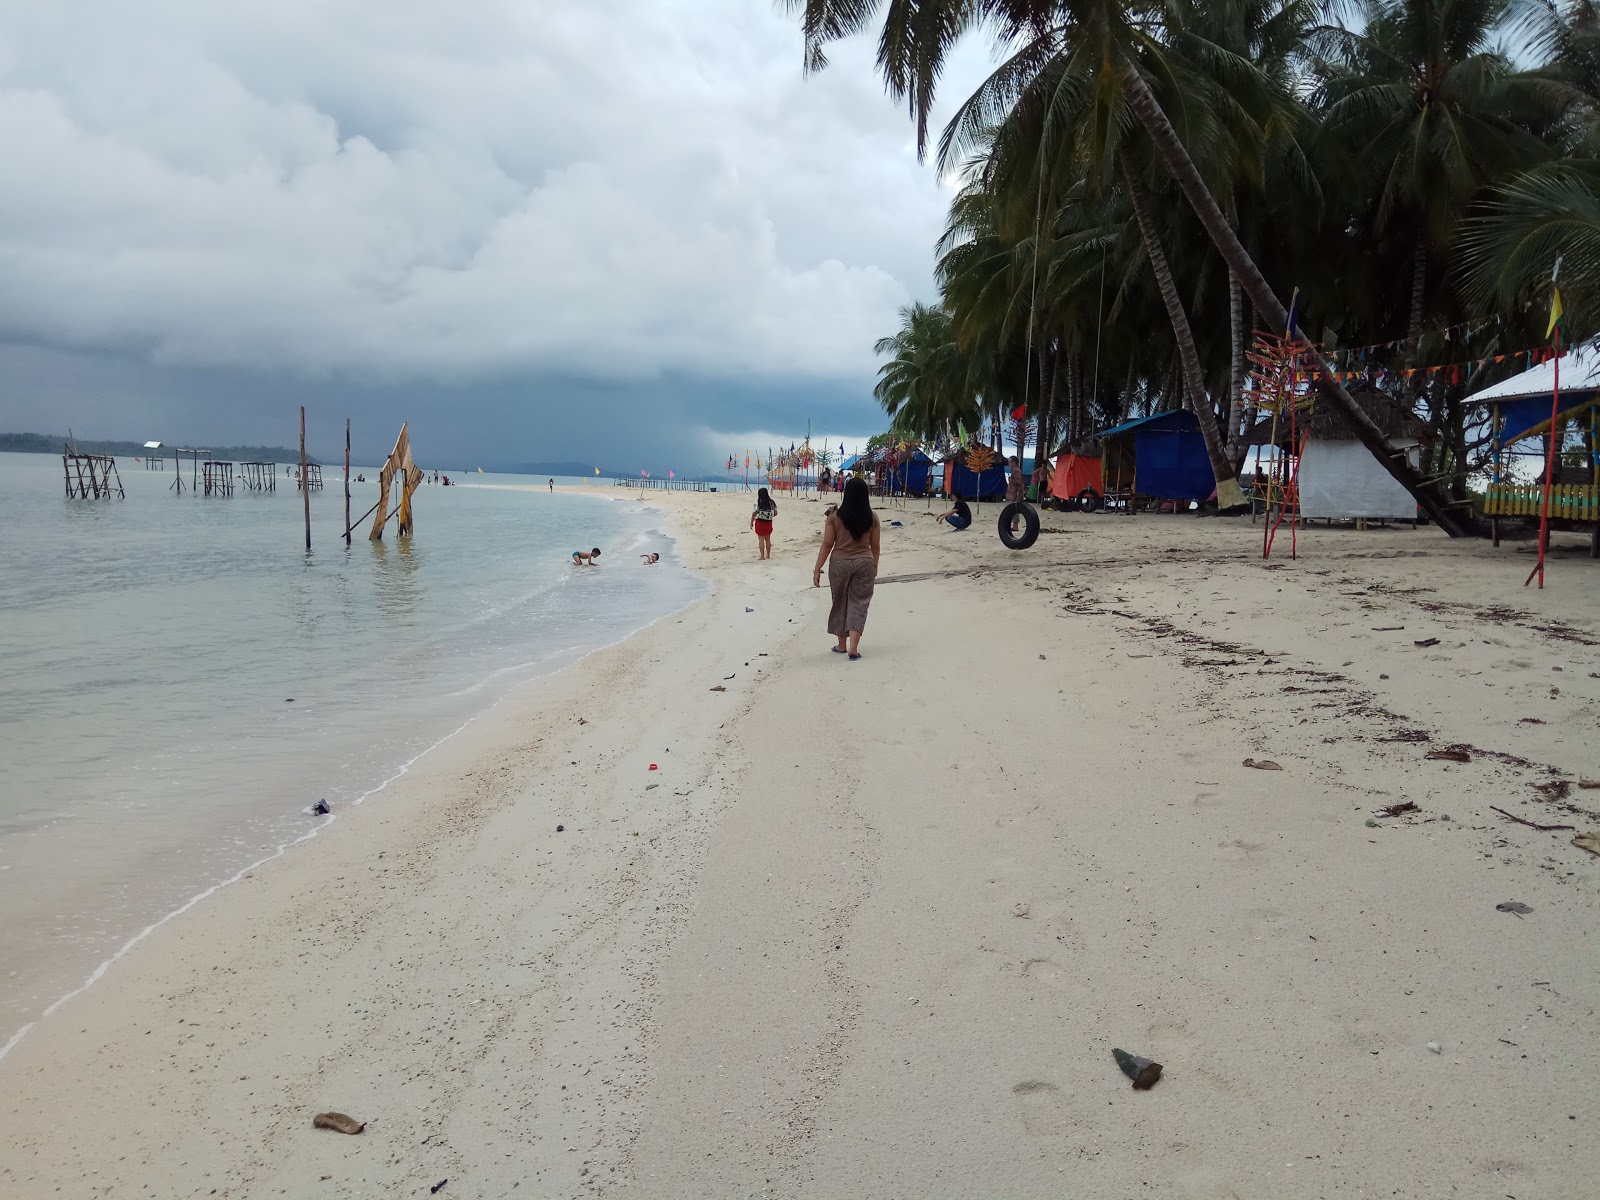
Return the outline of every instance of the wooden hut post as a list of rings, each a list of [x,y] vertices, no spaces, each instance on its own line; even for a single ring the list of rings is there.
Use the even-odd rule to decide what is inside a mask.
[[[348,547],[351,543],[350,520],[350,419],[347,417],[346,432],[344,482],[344,492],[346,524],[345,539]]]
[[[311,532],[309,502],[309,490],[306,479],[306,470],[307,462],[305,444],[305,408],[302,404],[300,408],[300,483],[303,499],[305,530],[305,546],[307,551],[311,551]]]

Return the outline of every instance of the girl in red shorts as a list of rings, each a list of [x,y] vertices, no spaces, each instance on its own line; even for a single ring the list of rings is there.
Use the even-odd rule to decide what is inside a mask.
[[[761,487],[758,491],[757,502],[750,520],[750,525],[758,537],[759,559],[770,559],[772,549],[771,538],[776,512],[776,504],[772,499],[767,488]]]

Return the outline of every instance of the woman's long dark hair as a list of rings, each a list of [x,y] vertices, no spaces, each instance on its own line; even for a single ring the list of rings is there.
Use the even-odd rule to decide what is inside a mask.
[[[874,519],[870,504],[869,489],[864,479],[855,476],[846,483],[842,501],[836,514],[840,522],[850,533],[853,539],[859,540],[871,529]]]
[[[776,513],[776,504],[771,498],[766,487],[758,488],[757,507],[763,509]]]

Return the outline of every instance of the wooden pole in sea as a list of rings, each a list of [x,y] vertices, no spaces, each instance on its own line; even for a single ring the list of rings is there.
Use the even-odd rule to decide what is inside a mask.
[[[305,408],[302,404],[300,408],[300,487],[302,492],[305,524],[305,546],[307,551],[311,551],[311,532],[309,502],[309,490],[306,479],[307,471],[307,459],[305,445]]]
[[[351,543],[350,523],[350,419],[347,417],[346,432],[344,482],[344,492],[346,524],[345,539],[348,547]]]

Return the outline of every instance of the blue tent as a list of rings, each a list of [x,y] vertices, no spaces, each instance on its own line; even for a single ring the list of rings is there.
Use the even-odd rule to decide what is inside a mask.
[[[959,456],[947,462],[944,484],[946,493],[959,492],[965,499],[999,499],[1005,496],[1007,485],[1006,472],[1002,461],[998,460],[989,468],[980,473],[972,471]]]
[[[918,494],[924,493],[927,489],[934,461],[920,449],[912,452],[909,458],[896,464],[892,470],[886,473],[885,484],[891,491]]]
[[[1096,436],[1114,452],[1107,458],[1105,477],[1109,488],[1130,486],[1138,495],[1177,500],[1206,500],[1215,491],[1215,480],[1196,415],[1187,411],[1171,411],[1133,420],[1099,432]]]

